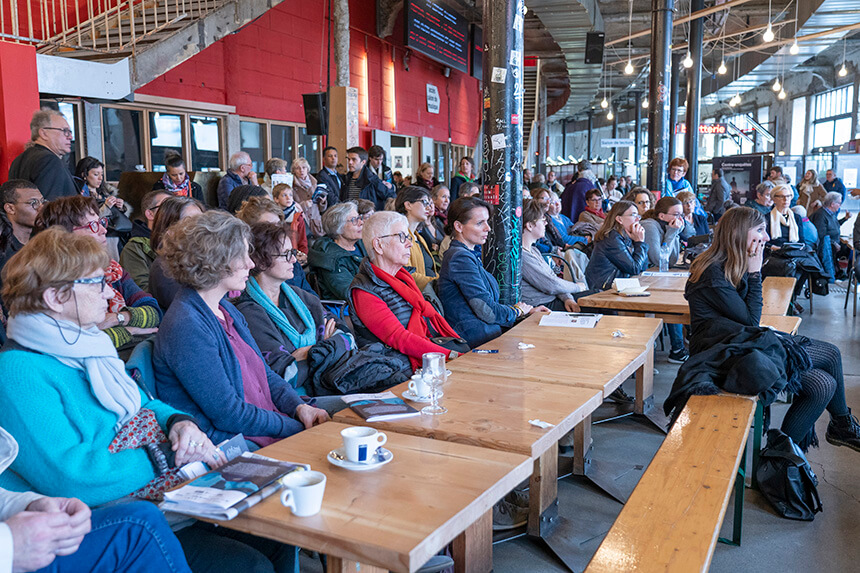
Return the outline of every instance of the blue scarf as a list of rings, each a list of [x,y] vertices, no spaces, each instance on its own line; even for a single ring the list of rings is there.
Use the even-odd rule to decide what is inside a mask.
[[[287,337],[296,349],[316,344],[316,327],[311,312],[290,286],[285,283],[281,283],[281,290],[297,313],[305,326],[305,331],[301,334],[294,328],[285,315],[269,298],[262,290],[253,276],[247,283],[246,289],[251,298],[263,307],[267,314]]]

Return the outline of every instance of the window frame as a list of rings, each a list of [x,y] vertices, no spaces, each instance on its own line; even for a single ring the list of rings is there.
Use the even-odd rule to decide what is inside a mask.
[[[810,151],[820,148],[829,148],[846,143],[845,141],[836,143],[836,122],[847,119],[851,121],[853,112],[854,84],[848,83],[814,95],[811,108],[810,124],[812,128],[810,135]],[[832,123],[832,135],[830,145],[819,145],[816,141],[816,131],[818,127],[828,123]],[[848,110],[834,115],[818,117],[819,107],[829,107],[828,112],[832,112],[836,106],[835,97],[839,91],[844,91],[845,95],[840,103]],[[834,97],[828,102],[823,98]],[[851,139],[850,126],[848,140]]]
[[[307,130],[307,125],[303,123],[274,120],[245,116],[238,116],[241,130],[241,122],[247,122],[260,124],[265,126],[263,133],[263,137],[264,163],[273,158],[272,151],[272,140],[271,129],[273,125],[292,128],[292,145],[295,157],[293,159],[300,157],[299,152],[299,129],[303,128]],[[315,161],[316,165],[322,166],[322,149],[324,148],[323,141],[318,141]],[[289,172],[291,168],[291,161],[287,168]],[[323,136],[309,136],[321,138]]]

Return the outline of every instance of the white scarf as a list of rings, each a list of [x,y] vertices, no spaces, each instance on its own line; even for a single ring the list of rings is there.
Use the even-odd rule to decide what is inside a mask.
[[[786,219],[774,208],[770,211],[770,226],[771,232],[776,236],[770,237],[773,239],[779,239],[781,235],[781,226],[785,224]],[[799,230],[793,212],[789,210],[788,218],[789,236],[789,242],[799,242]]]
[[[141,409],[141,396],[139,388],[126,372],[125,367],[108,335],[97,328],[81,329],[79,325],[63,320],[56,320],[43,313],[30,314],[19,314],[8,318],[7,337],[26,348],[55,358],[66,366],[84,371],[94,397],[108,410],[116,414],[119,419],[114,429],[118,430]]]

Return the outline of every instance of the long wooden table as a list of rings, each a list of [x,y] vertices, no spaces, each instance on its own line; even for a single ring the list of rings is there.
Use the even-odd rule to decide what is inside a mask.
[[[386,571],[414,572],[452,540],[457,572],[489,572],[492,568],[492,506],[532,472],[532,462],[526,455],[388,432],[386,446],[394,455],[394,460],[378,469],[364,472],[353,472],[331,465],[326,459],[328,452],[342,444],[340,431],[348,426],[329,421],[264,448],[257,453],[279,459],[305,463],[328,476],[321,513],[311,517],[295,517],[274,495],[230,521],[217,522],[224,527],[317,551],[328,555],[328,572],[361,571],[375,573]]]

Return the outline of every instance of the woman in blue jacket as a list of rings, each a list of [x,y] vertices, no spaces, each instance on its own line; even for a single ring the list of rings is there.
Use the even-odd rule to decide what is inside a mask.
[[[616,203],[607,215],[603,225],[595,236],[594,249],[585,273],[589,288],[604,290],[610,288],[615,278],[626,278],[640,273],[646,269],[648,264],[648,246],[645,242],[645,230],[639,222],[641,217],[634,202],[623,200]]]
[[[499,303],[500,292],[497,281],[483,268],[479,247],[485,243],[489,232],[490,204],[474,197],[456,199],[449,207],[446,231],[452,238],[451,247],[445,252],[438,280],[438,291],[445,310],[445,317],[454,330],[466,339],[470,347],[475,348],[500,335],[503,329],[514,325],[517,319],[538,310],[548,310],[542,306],[534,308],[522,302],[510,306]]]

